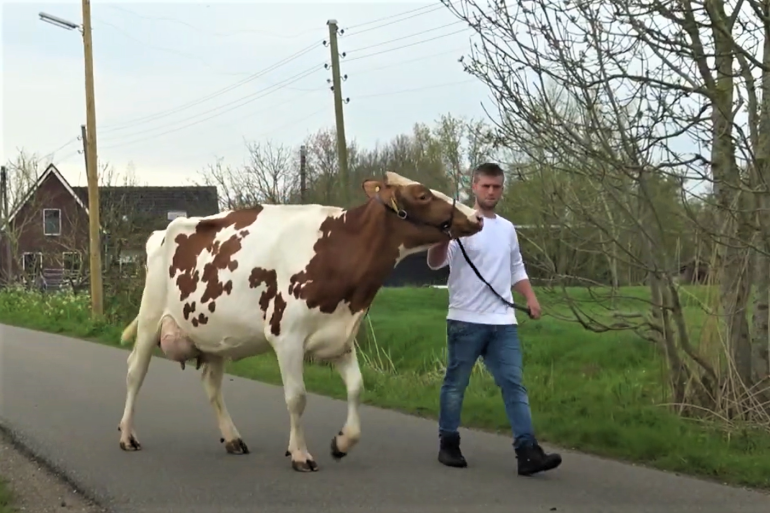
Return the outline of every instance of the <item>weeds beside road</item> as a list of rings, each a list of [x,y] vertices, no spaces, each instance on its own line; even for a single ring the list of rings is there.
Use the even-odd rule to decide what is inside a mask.
[[[720,425],[683,419],[663,406],[668,400],[664,364],[650,343],[627,331],[596,334],[585,330],[578,325],[547,316],[538,322],[520,318],[520,329],[525,357],[525,382],[529,392],[536,430],[543,441],[592,453],[647,464],[654,467],[718,479],[730,483],[770,489],[770,433],[746,426]],[[365,403],[435,418],[445,357],[446,290],[427,288],[382,289],[359,336],[361,366],[365,382]],[[136,313],[136,307],[115,303],[104,324],[91,322],[88,297],[65,294],[42,294],[9,290],[0,292],[0,322],[79,337],[117,346],[123,327]],[[480,365],[471,380],[464,404],[462,425],[510,433],[499,391],[489,373]],[[273,353],[228,364],[229,373],[280,385],[280,375]],[[308,390],[342,399],[346,396],[343,382],[331,367],[307,364],[305,376]],[[548,294],[540,293],[545,312],[550,311]],[[632,294],[644,294],[638,288]]]

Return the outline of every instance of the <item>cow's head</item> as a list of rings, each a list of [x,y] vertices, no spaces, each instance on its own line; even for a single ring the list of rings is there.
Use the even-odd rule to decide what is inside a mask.
[[[445,194],[427,187],[422,184],[401,176],[393,172],[387,172],[383,180],[368,179],[364,181],[362,186],[368,197],[376,200],[407,224],[413,227],[410,231],[415,233],[409,239],[418,239],[413,241],[420,246],[434,244],[452,238],[470,236],[480,231],[483,226],[482,217],[473,210],[461,203],[457,203]]]

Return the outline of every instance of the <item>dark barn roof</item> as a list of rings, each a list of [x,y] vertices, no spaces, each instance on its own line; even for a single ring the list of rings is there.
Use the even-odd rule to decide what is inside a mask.
[[[99,188],[99,198],[102,209],[118,206],[126,209],[127,213],[138,212],[145,216],[166,220],[168,211],[184,211],[188,217],[209,215],[219,212],[217,189],[213,186],[111,186]],[[73,187],[74,192],[88,206],[88,194],[87,187]]]

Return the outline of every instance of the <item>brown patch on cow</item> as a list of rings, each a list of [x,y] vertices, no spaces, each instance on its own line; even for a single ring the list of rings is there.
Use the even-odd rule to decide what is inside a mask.
[[[200,313],[197,318],[199,324],[207,324],[208,320],[208,318],[205,314],[201,313]]]
[[[223,285],[219,284],[218,271],[233,265],[232,256],[240,250],[240,239],[235,235],[223,244],[215,246],[215,239],[218,233],[226,228],[231,227],[237,230],[242,230],[255,222],[263,207],[257,206],[252,208],[232,211],[222,218],[205,219],[198,221],[194,234],[180,234],[174,239],[177,246],[169,270],[169,277],[173,278],[178,273],[176,281],[180,294],[180,302],[184,300],[196,291],[200,277],[200,272],[196,268],[197,258],[205,249],[214,255],[214,260],[204,267],[204,280],[207,284],[207,290],[203,293],[207,299],[216,299],[224,292],[228,292],[233,289],[231,283]]]
[[[346,211],[343,216],[326,218],[319,227],[321,235],[313,247],[315,253],[305,269],[290,277],[288,292],[296,298],[304,300],[309,308],[317,308],[324,313],[333,313],[341,303],[347,302],[351,313],[361,312],[368,308],[394,267],[399,256],[399,247],[411,248],[444,241],[448,238],[437,227],[452,216],[451,206],[433,196],[429,189],[418,183],[402,186],[389,186],[385,183],[369,180],[362,185],[371,200],[365,204]],[[400,219],[391,209],[405,208],[409,216],[433,226],[417,224]],[[454,212],[453,229],[467,230],[469,226],[466,216]]]
[[[191,323],[193,326],[194,327],[198,327],[198,318],[193,318],[191,322]]]
[[[271,333],[276,336],[280,335],[280,325],[287,303],[282,297],[281,293],[277,293],[275,297],[274,304],[274,310],[270,320]]]
[[[246,237],[250,233],[249,231],[244,229],[245,230],[242,230],[238,233],[242,236],[240,237]]]
[[[208,306],[209,311],[213,313],[215,310],[216,306],[216,302],[214,301],[213,301],[209,303]]]
[[[203,270],[202,281],[207,284],[206,288],[201,298],[201,302],[205,304],[209,301],[217,298],[226,292],[230,294],[232,287],[232,282],[228,281],[225,285],[219,281],[219,270],[229,269],[232,273],[238,266],[238,262],[231,259],[242,248],[241,239],[236,234],[220,245],[218,241],[214,243],[210,251],[214,256],[211,262],[206,263]]]
[[[275,270],[267,270],[256,266],[252,271],[249,278],[249,284],[250,288],[255,288],[262,284],[266,284],[266,288],[263,292],[260,297],[259,303],[263,319],[266,319],[266,314],[270,301],[277,295],[277,275]],[[276,308],[278,308],[278,304],[276,302]]]
[[[288,292],[296,298],[304,300],[309,308],[319,308],[322,313],[333,313],[341,302],[346,301],[352,313],[366,310],[394,266],[399,254],[399,247],[405,236],[406,224],[376,202],[372,201],[364,205],[347,211],[344,216],[327,218],[320,225],[321,236],[313,247],[315,254],[304,270],[291,277]]]
[[[183,308],[183,313],[185,320],[189,320],[190,314],[195,312],[196,307],[196,303],[194,301],[191,303],[186,303]]]
[[[274,300],[274,309],[270,319],[270,323],[271,333],[277,337],[280,333],[280,325],[287,303],[278,291],[277,282],[277,274],[275,270],[267,270],[256,266],[252,271],[249,278],[249,282],[250,288],[255,288],[262,284],[267,285],[260,297],[259,303],[262,316],[265,321],[267,317],[267,310],[271,300]]]

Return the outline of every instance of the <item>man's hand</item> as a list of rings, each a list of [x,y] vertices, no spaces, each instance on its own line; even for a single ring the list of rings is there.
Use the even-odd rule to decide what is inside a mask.
[[[527,305],[530,310],[531,317],[534,319],[539,319],[541,316],[541,308],[537,299],[533,294],[527,301]]]

